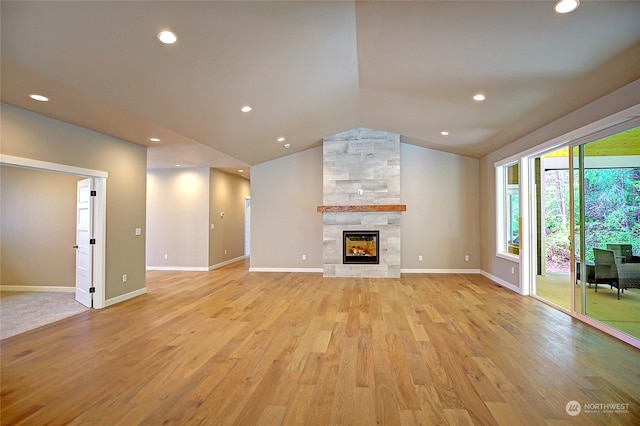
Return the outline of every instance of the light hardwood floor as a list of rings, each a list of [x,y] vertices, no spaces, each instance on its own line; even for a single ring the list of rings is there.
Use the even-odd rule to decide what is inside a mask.
[[[211,272],[148,272],[148,294],[102,310],[95,310],[1,341],[1,424],[86,424],[91,425],[232,424],[393,425],[500,424],[507,425],[575,424],[640,425],[640,352],[532,298],[519,296],[479,275],[410,274],[398,279],[323,279],[320,274],[288,273],[248,273],[245,261]],[[602,406],[589,406],[591,411],[569,416],[565,408],[572,399],[582,404],[621,404],[622,412],[606,413]]]

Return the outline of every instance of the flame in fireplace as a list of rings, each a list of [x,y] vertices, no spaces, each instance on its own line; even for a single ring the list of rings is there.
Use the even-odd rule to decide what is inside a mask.
[[[360,247],[352,247],[351,249],[351,253],[354,255],[359,255],[363,256],[366,255],[370,255],[370,253],[366,250]]]

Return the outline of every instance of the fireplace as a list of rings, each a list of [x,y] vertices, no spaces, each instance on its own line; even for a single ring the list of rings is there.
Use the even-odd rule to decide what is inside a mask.
[[[379,264],[379,231],[343,231],[343,264]]]

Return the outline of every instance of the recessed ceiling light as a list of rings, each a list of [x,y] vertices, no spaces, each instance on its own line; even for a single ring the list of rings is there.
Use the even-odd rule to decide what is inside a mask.
[[[48,100],[50,99],[45,96],[37,94],[30,94],[29,97],[34,100],[41,102],[45,102],[50,101]]]
[[[445,131],[440,132],[440,134],[444,136],[450,135],[449,134],[449,132]]]
[[[291,144],[289,143],[287,143],[283,145],[285,149],[289,149],[291,146]]]
[[[279,142],[283,142],[285,139],[284,137],[280,137],[276,140]]]
[[[159,138],[151,137],[153,138],[148,139],[152,142],[159,142],[160,140]]]
[[[241,109],[241,111],[246,113],[251,111],[252,109],[252,107],[248,106],[243,106]]]
[[[162,31],[157,35],[158,40],[165,44],[173,44],[177,41],[177,37],[176,34],[170,31]]]
[[[570,12],[576,9],[579,5],[579,0],[561,0],[556,4],[555,9],[556,12],[561,14]]]
[[[474,95],[473,98],[476,101],[484,101],[486,99],[485,96],[485,95],[479,93],[479,94]]]
[[[174,165],[177,167],[181,167],[181,165],[179,164]]]
[[[239,174],[240,173],[243,173],[245,171],[242,169],[238,169]]]

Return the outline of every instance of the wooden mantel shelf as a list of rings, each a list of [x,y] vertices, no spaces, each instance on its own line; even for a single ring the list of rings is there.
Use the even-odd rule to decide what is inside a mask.
[[[317,212],[323,213],[334,212],[372,212],[395,211],[406,211],[406,205],[345,205],[341,206],[317,206]]]

